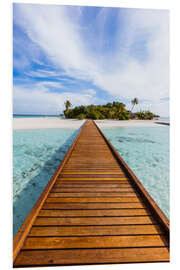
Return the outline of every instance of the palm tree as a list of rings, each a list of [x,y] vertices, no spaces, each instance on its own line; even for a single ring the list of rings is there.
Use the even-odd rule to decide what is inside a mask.
[[[72,106],[71,102],[69,100],[68,99],[65,103],[66,110],[70,109],[68,108]]]
[[[137,105],[139,102],[137,98],[133,98],[135,99],[131,100],[132,106],[133,104],[131,111],[131,113],[135,105]]]

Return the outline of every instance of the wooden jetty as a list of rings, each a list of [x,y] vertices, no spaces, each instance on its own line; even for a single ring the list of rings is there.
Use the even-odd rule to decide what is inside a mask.
[[[24,222],[14,239],[13,257],[14,267],[54,266],[63,265],[100,264],[125,263],[158,262],[169,262],[169,221],[142,185],[111,144],[92,120],[87,120],[81,129],[77,137],[66,154],[63,160]]]

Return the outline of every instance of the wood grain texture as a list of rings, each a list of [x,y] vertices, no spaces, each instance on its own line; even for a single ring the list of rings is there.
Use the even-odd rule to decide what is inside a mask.
[[[91,183],[84,183],[80,182],[76,183],[69,182],[67,183],[58,183],[54,184],[54,189],[53,187],[52,191],[57,188],[58,189],[62,189],[66,188],[67,190],[74,189],[72,190],[78,189],[80,193],[81,189],[87,189],[89,191],[93,190],[92,191],[97,189],[102,191],[106,189],[106,190],[110,189],[116,191],[114,190],[120,191],[120,188],[129,188],[133,190],[134,190],[131,185],[127,182],[125,182],[118,184],[112,184],[108,185],[105,183],[96,183],[96,187],[95,188],[94,183],[90,182]],[[88,188],[91,187],[91,189]]]
[[[151,214],[148,210],[144,209],[113,209],[107,210],[42,210],[39,212],[39,216],[44,217],[77,217],[77,216],[81,217],[86,217],[97,216],[101,217],[112,216],[144,216],[151,215]]]
[[[66,181],[92,181],[90,182],[95,181],[101,181],[99,180],[106,181],[112,181],[116,180],[125,182],[124,181],[124,180],[128,181],[128,178],[124,176],[122,177],[113,178],[111,177],[87,177],[89,178],[81,177],[70,177],[66,178]],[[63,180],[65,179],[63,178],[59,178],[57,181],[57,183],[62,181]]]
[[[108,197],[118,197],[116,198],[125,197],[137,197],[136,193],[134,192],[100,192],[70,192],[72,193],[66,192],[57,192],[59,193],[54,192],[50,192],[49,194],[49,198],[79,198],[77,197],[84,198],[92,198],[97,197],[95,198],[101,197],[99,198]]]
[[[72,144],[68,150],[62,161],[58,167],[50,181],[49,181],[47,185],[35,204],[17,233],[14,239],[13,240],[13,259],[14,261],[20,251],[21,248],[31,228],[33,223],[39,212],[44,202],[47,197],[49,192],[53,186],[57,178],[61,172],[65,164],[68,160],[73,150],[73,148],[77,141],[80,136],[83,129],[81,129],[81,130]],[[87,123],[83,124],[86,125]]]
[[[162,211],[155,202],[147,191],[139,180],[125,162],[121,157],[114,147],[112,145],[107,139],[102,132],[97,126],[95,123],[94,123],[110,148],[116,159],[129,177],[132,182],[133,186],[138,190],[141,195],[143,200],[146,201],[146,202],[153,213],[159,221],[163,227],[168,238],[169,238],[169,221],[165,214]]]
[[[82,198],[56,198],[48,197],[46,200],[46,202],[87,202],[85,203],[93,202],[103,202],[107,203],[116,202],[141,202],[141,199],[137,197],[98,197],[90,198],[92,197]]]
[[[28,237],[24,243],[23,250],[38,249],[61,249],[84,248],[115,248],[119,247],[123,248],[128,247],[152,247],[154,246],[159,247],[163,247],[167,246],[166,240],[163,235],[142,235],[128,236],[130,235],[119,236],[94,236],[68,237]]]
[[[126,217],[71,217],[65,217],[67,218],[61,217],[62,218],[56,217],[57,218],[51,217],[52,218],[40,217],[38,216],[35,221],[34,226],[66,226],[71,225],[69,226],[75,225],[73,226],[80,225],[123,225],[127,224],[131,225],[138,224],[156,224],[155,220],[152,217],[148,216],[142,216],[130,217],[132,216]]]
[[[169,262],[169,250],[165,247],[157,248],[128,248],[124,249],[120,248],[114,249],[90,249],[56,250],[52,250],[22,251],[20,255],[16,260],[15,265],[20,267],[27,266],[42,266],[65,265],[69,265],[94,264],[98,264],[111,263],[109,264],[118,263],[127,263],[156,262]]]
[[[127,225],[101,226],[69,226],[65,227],[55,226],[46,227],[40,226],[36,226],[32,227],[31,232],[30,230],[29,236],[82,236],[103,235],[131,235],[158,234],[163,234],[163,232],[160,227],[161,226],[155,225],[146,225],[142,224],[144,225],[130,225],[132,226]]]
[[[67,209],[71,210],[75,209],[79,209],[83,210],[88,209],[126,209],[141,209],[145,208],[145,205],[142,203],[131,202],[129,203],[125,202],[119,203],[109,203],[111,202],[105,203],[107,202],[103,203],[99,202],[100,203],[94,202],[96,203],[51,203],[45,202],[42,208],[43,209],[53,209],[51,210],[60,209]]]
[[[95,124],[92,120],[87,120],[73,143],[59,167],[25,221],[14,240],[14,267],[48,266],[86,264],[122,263],[143,262],[169,262],[169,240],[168,236],[169,230],[168,220],[152,199],[148,193],[104,135]]]
[[[62,188],[64,187],[54,185],[54,186],[51,191],[57,193],[57,192],[64,193],[93,193],[98,192],[96,193],[105,192],[110,192],[116,194],[124,192],[133,192],[134,190],[131,186],[127,187],[116,188],[110,187],[94,187],[94,186],[90,189],[87,187],[72,187],[74,186],[67,188],[69,187]]]

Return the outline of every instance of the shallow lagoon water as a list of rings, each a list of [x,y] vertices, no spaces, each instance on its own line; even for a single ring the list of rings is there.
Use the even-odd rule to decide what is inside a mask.
[[[22,224],[25,218],[31,209],[58,166],[77,134],[79,130],[71,129],[61,129],[18,130],[13,132],[13,193],[13,201],[14,209],[13,218],[14,228],[13,232],[14,236]],[[164,212],[169,218],[169,127],[161,127],[115,128],[107,128],[101,129],[111,142],[145,187]]]
[[[78,130],[72,129],[50,129],[28,130],[13,131],[13,209],[13,234],[15,235],[22,224],[25,218],[31,209],[52,176],[60,162],[63,158],[66,152],[72,143],[78,132]]]
[[[147,190],[165,214],[169,217],[169,127],[164,126],[162,127],[143,127],[133,128],[129,127],[109,128],[103,128],[102,130],[105,135],[110,141],[134,173],[142,183]]]

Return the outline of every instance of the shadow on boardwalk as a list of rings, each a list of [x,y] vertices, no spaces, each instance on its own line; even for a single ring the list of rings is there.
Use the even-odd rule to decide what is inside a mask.
[[[50,159],[46,161],[42,168],[35,168],[39,170],[39,171],[38,175],[37,175],[28,182],[23,190],[17,195],[15,200],[13,204],[13,235],[14,237],[22,224],[23,224],[24,220],[41,194],[47,184],[57,168],[64,157],[67,151],[71,145],[75,138],[79,132],[80,128],[72,134],[60,148],[55,151],[53,155]]]

